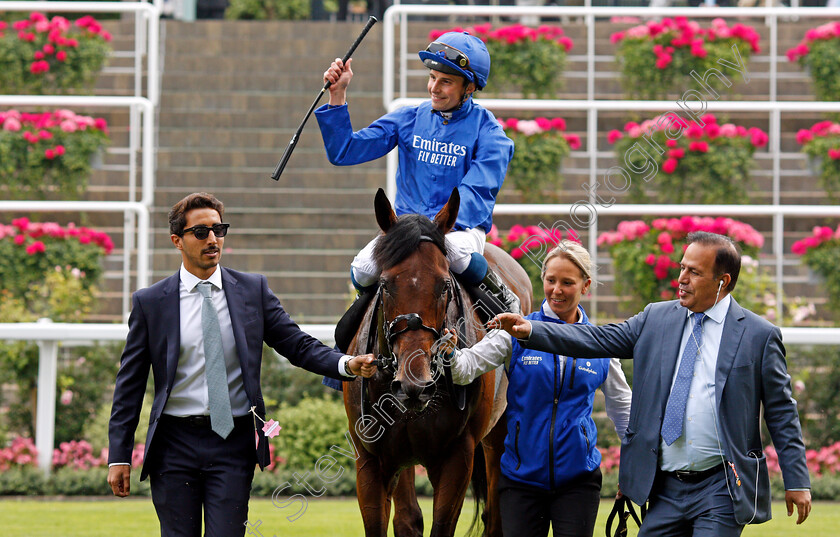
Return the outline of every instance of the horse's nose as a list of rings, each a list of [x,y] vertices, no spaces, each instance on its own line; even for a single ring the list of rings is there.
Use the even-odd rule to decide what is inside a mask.
[[[408,397],[403,390],[401,381],[395,379],[391,383],[390,390],[391,388],[391,393],[395,395],[398,399],[402,400]]]
[[[423,410],[434,394],[435,388],[433,384],[419,385],[411,383],[404,383],[396,379],[391,382],[391,391],[398,400],[409,409],[416,410]]]

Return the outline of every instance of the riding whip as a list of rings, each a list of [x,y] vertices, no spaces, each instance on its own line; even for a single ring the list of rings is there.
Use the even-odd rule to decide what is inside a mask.
[[[283,155],[271,176],[273,180],[278,180],[298,142],[300,136],[307,121],[318,104],[320,100],[331,85],[331,82],[327,81],[314,101],[294,134],[291,139]],[[342,62],[346,63],[368,32],[377,21],[374,16],[370,16],[367,23],[344,57]]]

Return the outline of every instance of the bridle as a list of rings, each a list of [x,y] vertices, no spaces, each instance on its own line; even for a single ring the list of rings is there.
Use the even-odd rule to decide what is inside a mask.
[[[423,330],[430,332],[434,337],[435,343],[432,348],[431,366],[435,369],[440,366],[442,357],[439,351],[441,336],[447,326],[447,314],[449,306],[453,299],[453,280],[449,278],[444,281],[444,291],[438,296],[438,300],[444,298],[443,317],[440,330],[426,324],[418,313],[410,313],[398,315],[389,321],[385,318],[384,307],[380,309],[381,315],[381,325],[385,343],[385,353],[378,356],[377,366],[392,376],[396,374],[398,367],[398,359],[393,350],[393,344],[397,337],[407,332]],[[387,294],[384,282],[381,280],[377,292],[377,302],[381,302],[382,293]]]

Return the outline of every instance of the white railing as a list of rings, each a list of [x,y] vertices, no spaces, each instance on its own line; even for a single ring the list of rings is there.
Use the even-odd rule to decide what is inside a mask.
[[[50,473],[54,444],[55,409],[58,347],[59,342],[67,342],[76,345],[97,341],[124,341],[128,332],[128,326],[124,324],[99,324],[53,323],[48,319],[42,319],[36,323],[0,323],[0,341],[9,340],[36,341],[39,347],[39,364],[36,427],[36,445],[39,467],[46,473]],[[822,329],[794,327],[782,327],[782,336],[786,344],[821,345],[833,345],[840,344],[840,328]],[[334,326],[322,324],[301,325],[301,329],[319,339],[326,344],[332,345],[334,341]]]
[[[153,3],[142,2],[121,2],[49,1],[3,1],[1,7],[3,12],[27,12],[38,11],[54,13],[60,12],[75,13],[133,13],[135,17],[135,39],[133,55],[135,62],[133,69],[135,92],[136,97],[142,96],[143,58],[147,58],[147,97],[155,106],[159,102],[159,65],[160,13],[163,0],[154,0]]]
[[[47,318],[35,323],[0,323],[0,340],[35,341],[39,347],[39,359],[37,393],[36,436],[36,444],[39,468],[46,473],[50,473],[54,444],[55,414],[58,347],[59,342],[67,342],[72,345],[83,345],[90,342],[101,341],[124,341],[128,332],[128,326],[124,324],[101,324],[53,323]],[[334,325],[301,325],[301,329],[328,344],[333,345]]]

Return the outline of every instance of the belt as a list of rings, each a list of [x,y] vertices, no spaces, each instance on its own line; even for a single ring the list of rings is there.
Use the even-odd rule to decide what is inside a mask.
[[[204,429],[211,429],[211,420],[209,415],[200,415],[186,416],[182,417],[163,414],[160,419],[165,419],[174,424],[193,428]],[[246,415],[233,418],[235,426],[250,423],[251,421],[250,416],[246,414]]]
[[[662,472],[669,476],[677,479],[682,482],[693,483],[697,483],[704,480],[721,471],[724,469],[723,462],[714,467],[706,470],[699,471],[679,470],[671,472]]]

